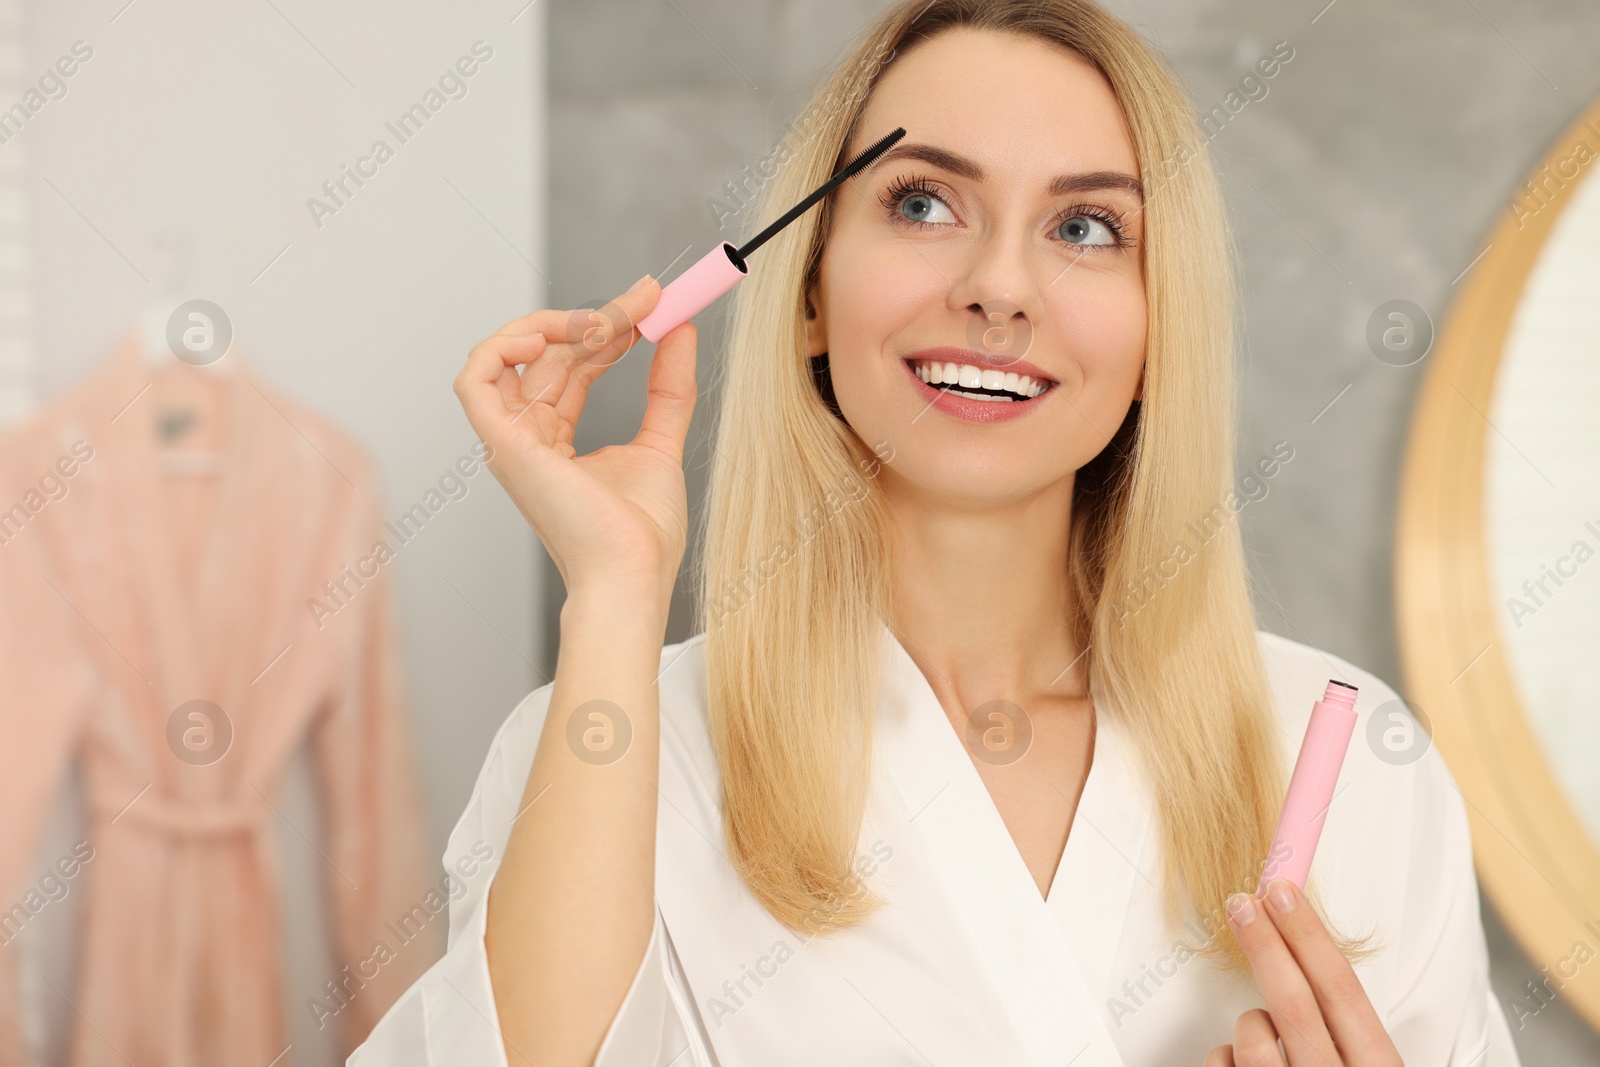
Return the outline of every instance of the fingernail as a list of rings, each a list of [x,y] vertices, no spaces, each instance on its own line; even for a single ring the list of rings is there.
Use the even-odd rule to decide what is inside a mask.
[[[1273,882],[1269,887],[1268,898],[1276,912],[1285,913],[1292,911],[1296,905],[1292,888],[1288,882],[1280,879]]]
[[[1237,893],[1228,899],[1227,910],[1231,919],[1239,926],[1250,925],[1256,918],[1255,904],[1253,898],[1247,894]]]
[[[627,292],[632,293],[644,285],[647,281],[651,280],[651,275],[647,274],[643,276],[628,289]]]

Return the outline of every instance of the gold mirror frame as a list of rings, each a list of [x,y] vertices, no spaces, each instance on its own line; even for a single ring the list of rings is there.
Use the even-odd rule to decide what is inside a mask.
[[[1575,943],[1600,944],[1600,848],[1566,794],[1533,729],[1530,709],[1523,706],[1496,623],[1497,602],[1486,540],[1485,480],[1491,401],[1507,334],[1531,271],[1580,183],[1600,179],[1600,104],[1599,100],[1563,133],[1532,171],[1534,180],[1558,173],[1565,182],[1537,212],[1518,221],[1508,213],[1491,232],[1487,250],[1470,270],[1431,355],[1410,427],[1399,495],[1395,582],[1400,649],[1408,701],[1420,708],[1467,804],[1478,877],[1505,924],[1559,996],[1594,1028],[1600,1031],[1600,966],[1582,965],[1570,979],[1559,965],[1574,955]],[[1568,178],[1579,141],[1596,154]]]

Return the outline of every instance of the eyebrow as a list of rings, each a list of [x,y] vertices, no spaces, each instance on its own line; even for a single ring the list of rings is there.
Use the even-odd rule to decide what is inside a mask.
[[[872,165],[874,169],[889,160],[900,158],[920,160],[974,182],[983,182],[985,170],[977,163],[956,153],[931,145],[902,143],[887,151]],[[1050,183],[1049,192],[1054,197],[1090,191],[1120,189],[1131,193],[1143,200],[1142,184],[1133,176],[1117,171],[1097,171],[1056,176]]]

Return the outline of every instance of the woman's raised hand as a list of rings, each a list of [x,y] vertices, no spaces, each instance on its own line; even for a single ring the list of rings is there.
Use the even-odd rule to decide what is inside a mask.
[[[1402,1060],[1357,975],[1299,889],[1285,879],[1270,882],[1266,901],[1238,893],[1226,908],[1231,927],[1251,963],[1258,989],[1268,1008],[1246,1011],[1236,1020],[1234,1042],[1212,1049],[1202,1067],[1403,1067]]]
[[[660,286],[648,276],[600,310],[540,310],[509,322],[473,348],[453,387],[474,429],[488,447],[486,463],[540,538],[565,580],[568,591],[609,584],[657,589],[664,600],[670,593],[687,541],[687,503],[682,454],[696,398],[696,327],[687,322],[662,337],[649,371],[647,404],[640,431],[629,444],[606,446],[579,457],[572,442],[590,385],[631,350],[642,337],[634,325],[652,310],[660,296]]]

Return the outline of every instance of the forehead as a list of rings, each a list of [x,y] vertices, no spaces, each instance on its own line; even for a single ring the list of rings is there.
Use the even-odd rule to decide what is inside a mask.
[[[991,184],[1013,181],[1039,185],[1065,170],[1120,170],[1138,176],[1137,157],[1122,109],[1105,77],[1088,61],[1055,43],[1011,33],[958,27],[897,53],[873,90],[845,158],[850,158],[898,125],[907,128],[906,142],[937,145],[978,161]]]

